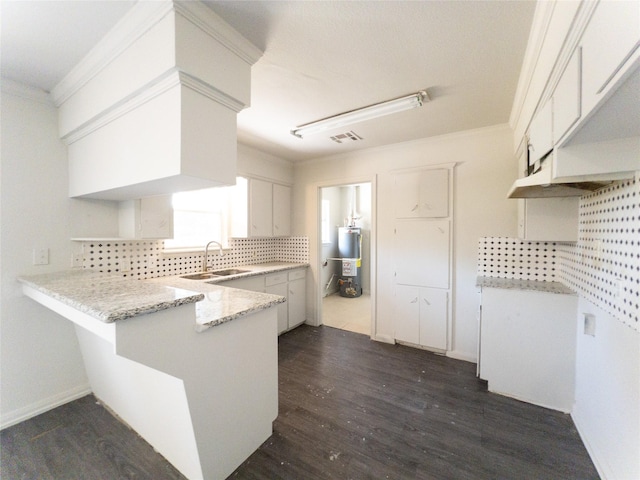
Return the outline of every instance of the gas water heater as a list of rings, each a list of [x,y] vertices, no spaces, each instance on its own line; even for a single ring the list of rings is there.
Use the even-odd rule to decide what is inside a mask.
[[[362,236],[360,227],[339,227],[338,232],[338,247],[341,264],[341,274],[338,282],[340,289],[340,295],[344,297],[349,297],[353,298],[358,297],[362,294],[362,276],[361,272],[362,264],[362,260],[361,256],[362,250]]]

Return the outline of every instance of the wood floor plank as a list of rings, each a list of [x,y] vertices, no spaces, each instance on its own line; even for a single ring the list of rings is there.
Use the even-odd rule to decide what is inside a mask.
[[[279,337],[279,415],[274,424],[274,434],[229,477],[244,480],[411,479],[430,480],[537,479],[590,480],[598,476],[569,416],[486,392],[486,384],[475,377],[475,365],[407,347],[373,342],[367,336],[326,327],[302,326]],[[98,404],[93,396],[88,396],[0,432],[2,451],[0,467],[3,479],[74,480],[131,479],[176,480],[185,478],[137,435]]]

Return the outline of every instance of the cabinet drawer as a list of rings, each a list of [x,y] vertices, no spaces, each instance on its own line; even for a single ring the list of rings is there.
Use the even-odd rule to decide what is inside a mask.
[[[286,272],[284,273],[280,273],[267,275],[265,279],[265,286],[270,286],[287,282],[287,276]]]
[[[306,277],[306,269],[299,269],[301,270],[296,270],[289,272],[288,276],[288,280],[290,281],[300,279],[305,279]]]

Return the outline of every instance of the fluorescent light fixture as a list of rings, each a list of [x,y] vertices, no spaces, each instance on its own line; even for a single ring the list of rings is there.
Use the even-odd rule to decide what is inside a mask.
[[[414,94],[394,99],[358,109],[313,122],[297,127],[290,132],[300,138],[357,123],[387,115],[419,107],[429,100],[426,90],[423,90]]]

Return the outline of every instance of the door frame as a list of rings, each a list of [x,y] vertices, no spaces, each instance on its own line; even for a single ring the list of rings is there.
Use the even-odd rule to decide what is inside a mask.
[[[374,175],[343,178],[330,181],[324,181],[315,184],[316,193],[315,197],[316,205],[315,211],[316,217],[316,223],[315,233],[316,240],[315,251],[316,259],[314,263],[317,274],[317,279],[314,295],[315,295],[316,325],[318,326],[322,325],[322,291],[323,287],[320,274],[323,262],[322,255],[321,223],[322,215],[322,188],[341,187],[357,184],[369,183],[371,187],[371,220],[370,243],[370,289],[371,319],[370,338],[374,339],[376,336],[376,327],[377,272],[377,175]]]

